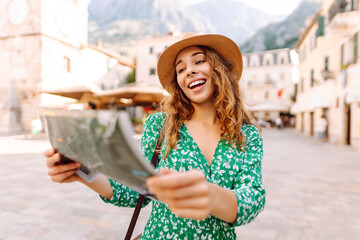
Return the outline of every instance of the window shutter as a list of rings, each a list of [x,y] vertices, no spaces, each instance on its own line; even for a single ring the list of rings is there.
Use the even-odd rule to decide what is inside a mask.
[[[340,63],[341,67],[341,71],[344,65],[344,56],[345,44],[342,44],[341,49],[341,63],[340,61],[341,65]]]
[[[324,36],[324,16],[319,16],[317,20],[318,24],[318,28],[316,33],[316,37]]]
[[[357,32],[354,36],[354,60],[353,60],[355,64],[358,60],[359,54],[359,32]]]

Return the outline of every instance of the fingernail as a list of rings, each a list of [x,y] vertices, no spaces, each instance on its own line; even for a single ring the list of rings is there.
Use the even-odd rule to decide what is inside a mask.
[[[80,167],[81,165],[81,163],[76,163],[75,165],[76,167]]]

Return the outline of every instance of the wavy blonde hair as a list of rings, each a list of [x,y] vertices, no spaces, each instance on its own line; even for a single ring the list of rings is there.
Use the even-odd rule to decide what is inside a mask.
[[[243,151],[246,138],[240,131],[243,124],[253,124],[258,128],[251,115],[245,108],[241,99],[241,95],[238,80],[232,75],[233,64],[219,55],[216,51],[209,47],[205,46],[197,46],[204,51],[207,60],[210,64],[212,68],[212,79],[214,83],[214,90],[213,97],[215,101],[215,105],[216,115],[220,125],[221,135],[220,137],[227,140],[236,145]],[[165,158],[169,155],[170,149],[174,149],[178,139],[179,129],[183,122],[191,119],[194,113],[194,109],[188,97],[186,96],[178,85],[176,75],[171,82],[168,91],[170,96],[161,103],[161,110],[167,112],[167,117],[165,126],[166,150]]]

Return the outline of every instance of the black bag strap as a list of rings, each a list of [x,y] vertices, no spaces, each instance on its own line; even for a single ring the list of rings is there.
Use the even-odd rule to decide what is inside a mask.
[[[137,204],[133,213],[133,215],[126,234],[125,239],[126,240],[130,240],[131,237],[137,221],[141,208],[142,205],[145,198],[145,196],[141,194],[140,195],[138,199]],[[162,127],[159,137],[157,141],[156,147],[153,154],[152,158],[151,163],[154,167],[156,167],[158,158],[160,151],[161,146],[164,139],[164,135],[165,135],[164,131],[165,127]]]

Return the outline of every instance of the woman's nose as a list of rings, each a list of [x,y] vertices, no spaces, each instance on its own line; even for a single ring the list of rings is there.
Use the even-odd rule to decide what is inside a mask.
[[[187,70],[187,77],[191,76],[192,74],[196,74],[196,70],[194,66],[193,65],[189,65],[191,66],[188,66],[186,70]]]

